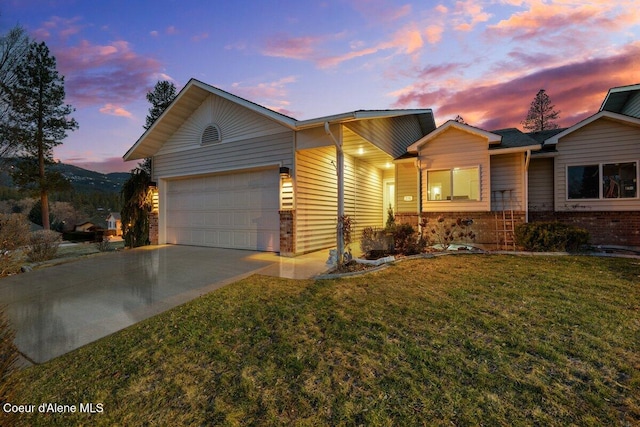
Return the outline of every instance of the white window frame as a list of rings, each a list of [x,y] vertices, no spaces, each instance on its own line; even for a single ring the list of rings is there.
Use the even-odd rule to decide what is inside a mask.
[[[565,164],[565,201],[570,202],[581,201],[614,201],[637,200],[640,198],[640,189],[638,184],[640,183],[640,162],[637,160],[622,160],[618,161],[587,162],[579,163]],[[636,166],[636,193],[635,197],[606,198],[603,194],[604,181],[603,177],[604,177],[603,171],[604,165],[621,164],[624,163],[634,163]],[[598,198],[569,198],[569,168],[572,167],[597,166],[598,166],[599,179],[598,186]]]
[[[444,202],[450,203],[453,202],[470,203],[482,201],[481,182],[481,166],[480,164],[472,166],[466,166],[447,168],[441,168],[427,169],[426,179],[427,183],[427,202],[433,202],[437,203]],[[478,199],[454,199],[454,189],[453,172],[457,170],[467,170],[469,169],[476,169],[478,172],[478,185],[477,189]],[[449,199],[434,200],[430,199],[430,193],[431,189],[429,179],[429,172],[444,172],[449,171],[449,176],[451,192],[451,198]]]

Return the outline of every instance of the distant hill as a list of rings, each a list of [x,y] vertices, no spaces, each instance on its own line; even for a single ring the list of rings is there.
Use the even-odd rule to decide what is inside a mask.
[[[125,181],[129,178],[130,174],[125,172],[120,172],[104,174],[99,172],[92,171],[68,164],[62,163],[57,163],[51,166],[52,169],[59,172],[70,181],[75,191],[82,193],[90,193],[94,192],[109,193],[119,193]],[[6,159],[0,166],[0,186],[12,188],[13,184],[10,173],[11,166],[16,162],[12,159]]]

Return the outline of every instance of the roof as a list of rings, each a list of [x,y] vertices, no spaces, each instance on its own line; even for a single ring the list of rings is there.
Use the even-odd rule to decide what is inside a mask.
[[[495,145],[490,147],[490,149],[516,148],[523,147],[531,147],[540,145],[540,143],[526,134],[515,128],[507,128],[509,129],[504,129],[492,131],[492,133],[497,134],[502,136],[502,139],[499,145]]]
[[[585,119],[571,127],[564,130],[545,140],[545,146],[550,144],[553,145],[557,144],[560,139],[595,121],[603,118],[619,122],[636,126],[640,126],[640,119],[608,111],[601,111]]]
[[[113,217],[113,219],[117,220],[121,220],[121,216],[119,212],[110,212],[107,218],[108,219],[109,217]]]
[[[527,133],[528,136],[533,139],[537,142],[542,144],[548,139],[556,135],[561,132],[565,131],[568,128],[560,128],[556,129],[552,129]]]
[[[169,106],[153,124],[123,156],[125,161],[139,159],[152,156],[180,127],[208,96],[212,94],[226,99],[274,121],[294,131],[322,126],[326,123],[334,124],[360,120],[387,118],[418,114],[423,126],[431,124],[435,127],[432,109],[367,110],[359,110],[300,121],[197,80],[192,78],[180,92]],[[428,115],[430,120],[422,117]]]
[[[408,152],[417,152],[421,146],[429,141],[434,139],[438,136],[451,128],[455,128],[462,131],[487,138],[489,144],[499,144],[502,138],[501,136],[469,125],[452,120],[449,120],[442,125],[411,145],[407,149]]]
[[[515,128],[503,129],[489,132],[482,129],[458,122],[454,120],[450,120],[409,147],[406,151],[414,153],[418,151],[419,147],[451,128],[455,128],[462,131],[486,138],[489,144],[489,148],[495,154],[509,152],[515,152],[529,150],[538,150],[542,147],[540,143],[526,134]]]
[[[616,113],[620,113],[629,98],[640,90],[640,84],[633,84],[635,85],[630,85],[612,88],[608,92],[600,108],[600,111],[608,111]]]

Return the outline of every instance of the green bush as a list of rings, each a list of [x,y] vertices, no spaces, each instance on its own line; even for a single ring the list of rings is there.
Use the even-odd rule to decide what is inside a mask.
[[[588,231],[574,226],[557,222],[539,222],[520,224],[515,228],[515,236],[517,245],[529,251],[562,251],[573,252],[577,251],[583,246],[588,244],[590,239]]]
[[[27,256],[31,262],[36,262],[45,261],[54,258],[61,242],[60,234],[51,230],[41,230],[31,233],[27,250]]]

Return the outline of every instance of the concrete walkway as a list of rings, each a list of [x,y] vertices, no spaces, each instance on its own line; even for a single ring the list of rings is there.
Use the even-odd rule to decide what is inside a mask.
[[[328,251],[291,258],[284,258],[272,253],[186,246],[163,245],[140,248],[80,260],[0,279],[0,304],[6,306],[7,315],[16,332],[16,344],[25,358],[24,363],[41,363],[134,324],[140,321],[255,273],[299,279],[312,277],[325,271]]]

